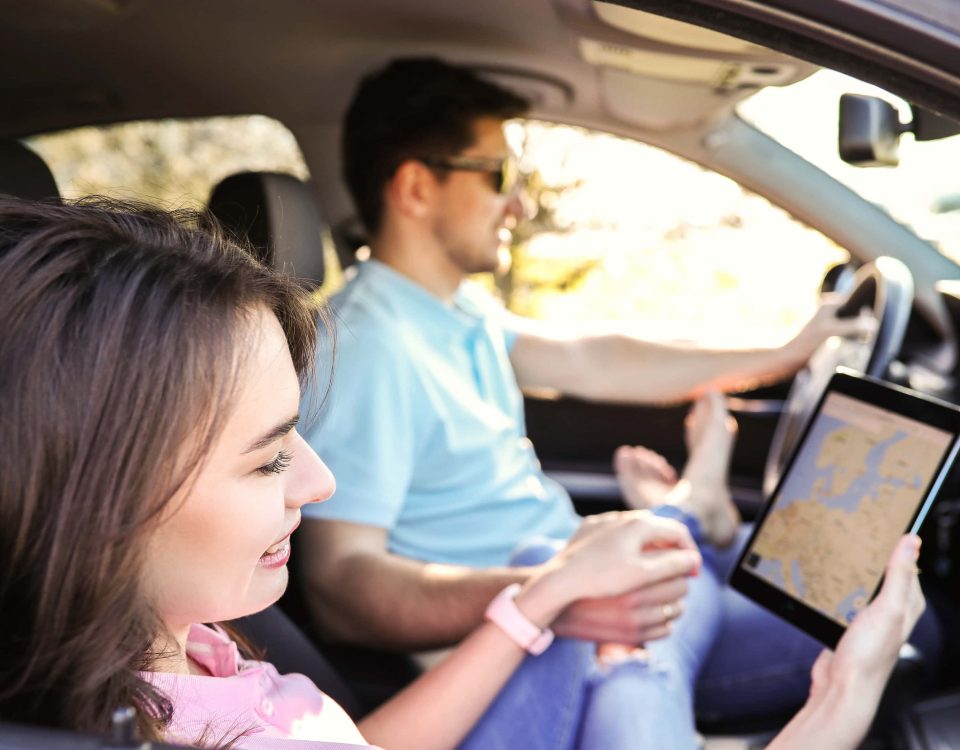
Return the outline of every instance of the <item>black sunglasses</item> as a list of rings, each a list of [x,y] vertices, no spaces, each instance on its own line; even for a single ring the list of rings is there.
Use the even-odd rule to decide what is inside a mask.
[[[430,156],[419,159],[425,164],[433,169],[474,171],[491,174],[494,178],[494,188],[499,195],[506,195],[512,192],[518,183],[519,171],[516,160],[512,155],[502,159],[454,155],[452,156]]]

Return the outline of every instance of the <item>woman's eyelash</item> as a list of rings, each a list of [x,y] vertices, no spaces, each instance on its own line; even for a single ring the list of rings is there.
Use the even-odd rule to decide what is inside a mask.
[[[275,458],[268,463],[256,469],[256,472],[262,475],[267,475],[278,474],[284,471],[289,466],[293,456],[291,452],[284,450],[280,450],[277,454]]]

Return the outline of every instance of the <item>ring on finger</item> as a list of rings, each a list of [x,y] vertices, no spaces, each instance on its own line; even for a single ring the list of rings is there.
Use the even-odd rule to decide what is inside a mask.
[[[663,616],[665,620],[671,620],[675,614],[675,610],[673,604],[663,604],[662,610]]]

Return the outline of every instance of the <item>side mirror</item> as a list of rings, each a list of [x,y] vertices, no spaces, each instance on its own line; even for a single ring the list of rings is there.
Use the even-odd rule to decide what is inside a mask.
[[[913,120],[909,128],[915,135],[916,141],[930,141],[952,136],[960,133],[960,123],[917,105],[911,105]]]
[[[857,166],[896,166],[899,162],[899,138],[905,132],[913,132],[917,141],[927,141],[951,136],[960,133],[960,123],[917,105],[911,105],[912,121],[908,124],[901,124],[897,109],[887,102],[877,97],[849,94],[845,94],[840,97],[838,140],[840,159]]]
[[[899,164],[899,137],[907,129],[900,123],[898,111],[889,103],[879,98],[852,94],[844,94],[840,97],[838,141],[839,155],[845,162],[858,166],[895,166]]]

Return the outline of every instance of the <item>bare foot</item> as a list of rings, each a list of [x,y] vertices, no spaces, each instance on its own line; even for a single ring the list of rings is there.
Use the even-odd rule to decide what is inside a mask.
[[[727,412],[722,395],[709,391],[695,403],[686,421],[686,433],[688,459],[676,492],[672,493],[678,504],[698,518],[705,538],[715,546],[726,547],[734,540],[740,521],[740,516],[732,500],[727,481],[730,459],[738,424]]]
[[[614,452],[613,465],[622,494],[628,507],[635,509],[645,509],[664,502],[668,492],[676,485],[678,478],[675,470],[662,455],[641,446],[631,446],[623,445]]]

